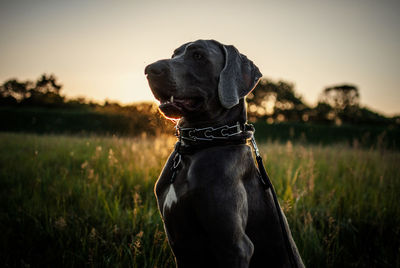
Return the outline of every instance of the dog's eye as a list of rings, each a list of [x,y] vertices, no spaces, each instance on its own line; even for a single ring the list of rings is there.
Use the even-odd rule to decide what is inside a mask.
[[[196,52],[193,53],[193,58],[196,60],[201,60],[203,57],[200,53]]]

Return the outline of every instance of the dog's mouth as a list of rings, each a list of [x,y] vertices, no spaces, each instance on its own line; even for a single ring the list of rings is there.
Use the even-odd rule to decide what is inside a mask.
[[[185,94],[190,95],[189,97],[183,96],[183,93],[178,94],[177,92],[176,85],[169,80],[170,79],[165,79],[160,82],[148,76],[149,85],[152,92],[155,98],[160,102],[159,109],[166,117],[174,119],[178,119],[184,116],[195,112],[201,108],[205,100],[205,96],[201,96],[201,94]],[[196,92],[196,90],[191,90],[192,92]]]
[[[178,118],[182,117],[185,113],[196,111],[198,109],[199,109],[202,104],[203,100],[201,97],[193,97],[187,98],[179,97],[175,97],[172,95],[168,98],[161,98],[159,99],[160,103],[159,108],[164,115],[170,118]]]

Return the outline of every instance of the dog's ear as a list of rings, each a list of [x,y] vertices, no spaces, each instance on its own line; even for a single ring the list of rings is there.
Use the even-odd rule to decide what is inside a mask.
[[[231,108],[239,103],[239,99],[243,98],[253,90],[257,84],[262,75],[256,65],[245,56],[239,53],[237,49],[233,46],[222,45],[225,55],[225,65],[220,74],[218,89],[219,99],[223,107],[227,109]]]

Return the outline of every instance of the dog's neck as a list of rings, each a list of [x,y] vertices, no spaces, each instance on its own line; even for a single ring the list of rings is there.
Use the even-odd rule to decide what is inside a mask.
[[[218,113],[213,114],[209,118],[183,117],[179,120],[178,127],[191,128],[198,128],[211,127],[209,126],[216,127],[226,125],[234,125],[238,122],[243,125],[247,120],[247,117],[245,103],[244,99],[240,99],[239,103],[235,106],[230,109],[226,109],[222,110]]]
[[[244,100],[242,99],[238,104],[230,109],[226,109],[220,112],[215,114],[214,118],[207,118],[207,120],[202,120],[182,117],[178,124],[176,134],[178,137],[179,141],[176,146],[175,150],[181,154],[192,154],[210,147],[218,146],[246,144],[248,139],[252,136],[253,132],[246,123],[246,109]]]

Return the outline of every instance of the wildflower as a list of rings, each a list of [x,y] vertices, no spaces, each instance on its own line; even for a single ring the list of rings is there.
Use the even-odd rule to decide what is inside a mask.
[[[88,179],[93,179],[94,177],[94,169],[89,169],[88,172]]]
[[[88,165],[88,161],[84,161],[81,165],[81,169],[85,169]]]
[[[135,206],[140,206],[142,201],[141,198],[140,194],[137,192],[135,192],[133,196],[133,199]]]
[[[312,216],[309,211],[308,213],[307,211],[307,213],[304,219],[304,225],[307,226],[312,224],[313,220]]]
[[[286,144],[286,150],[287,154],[292,154],[293,150],[293,146],[291,141],[289,139]]]
[[[114,235],[118,234],[119,230],[118,226],[116,224],[113,226],[113,230],[112,231]]]
[[[144,232],[141,230],[137,235],[136,233],[136,237],[140,239],[141,238],[143,237]]]
[[[143,236],[144,232],[141,230],[137,235],[136,233],[135,240],[129,245],[132,250],[133,251],[135,255],[137,255],[141,254],[141,249],[142,245],[141,243],[141,239]]]
[[[134,141],[131,146],[131,151],[134,152],[137,150],[136,147],[136,145]]]
[[[97,232],[96,234],[96,229],[93,227],[91,230],[91,231],[89,235],[89,239],[90,241],[94,241],[96,240]]]
[[[114,155],[114,153],[112,149],[110,147],[109,151],[108,156],[110,166],[114,165],[114,164],[118,163],[118,161]]]
[[[64,218],[63,217],[59,217],[55,222],[54,224],[56,229],[61,230],[59,231],[66,229],[64,228],[68,225],[67,224]]]
[[[157,245],[157,243],[163,241],[164,235],[164,233],[158,230],[157,230],[154,235],[154,241]]]
[[[100,146],[96,146],[96,150],[94,156],[93,154],[92,159],[98,159],[100,156],[102,152],[102,147]]]
[[[135,255],[139,255],[141,253],[140,250],[141,246],[141,242],[140,239],[138,239],[133,242],[131,247],[132,247],[135,253]]]

